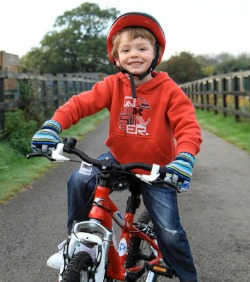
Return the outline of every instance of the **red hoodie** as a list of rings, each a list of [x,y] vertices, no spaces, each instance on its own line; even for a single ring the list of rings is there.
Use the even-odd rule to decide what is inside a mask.
[[[139,162],[143,162],[153,164],[165,165],[174,160],[177,154],[181,152],[187,152],[195,156],[199,151],[201,142],[201,131],[199,125],[196,120],[194,107],[192,103],[178,85],[164,72],[153,72],[154,78],[136,88],[137,96],[136,100],[132,98],[130,82],[126,75],[120,73],[108,76],[103,81],[96,83],[90,91],[86,91],[73,97],[56,111],[52,119],[58,122],[63,129],[69,128],[72,124],[76,124],[81,118],[94,114],[106,107],[110,113],[109,134],[105,144],[110,148],[112,154],[120,163]]]

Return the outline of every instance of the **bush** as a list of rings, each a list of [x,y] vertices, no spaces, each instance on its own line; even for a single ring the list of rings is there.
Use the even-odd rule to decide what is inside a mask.
[[[7,138],[9,146],[21,153],[26,154],[31,151],[30,150],[30,145],[31,139],[37,129],[38,126],[36,121],[32,120],[28,120],[25,116],[24,112],[21,110],[17,110],[19,111],[11,112],[7,112],[5,115],[5,120],[4,135],[6,140]]]

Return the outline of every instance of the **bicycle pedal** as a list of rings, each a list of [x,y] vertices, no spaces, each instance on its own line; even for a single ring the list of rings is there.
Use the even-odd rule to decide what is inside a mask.
[[[156,265],[152,265],[154,266],[149,267],[150,270],[155,273],[159,275],[164,276],[169,278],[173,278],[173,270],[170,268],[160,266]]]

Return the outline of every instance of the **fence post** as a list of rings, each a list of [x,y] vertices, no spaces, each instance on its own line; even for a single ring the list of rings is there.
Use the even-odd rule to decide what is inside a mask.
[[[237,93],[235,93],[234,100],[234,107],[237,112],[239,109],[239,97]],[[239,122],[240,118],[240,117],[236,112],[235,117],[235,121],[238,122]]]
[[[225,78],[223,78],[222,81],[222,102],[223,112],[223,116],[226,117],[227,115],[227,111],[226,113],[227,107],[227,91],[229,91],[228,86],[228,80]]]
[[[57,108],[59,107],[59,103],[58,90],[58,82],[57,80],[53,80],[52,87],[52,92],[54,103],[54,107]]]
[[[204,93],[201,93],[200,98],[202,111],[203,110],[205,109],[204,102]]]
[[[222,93],[222,98],[223,112],[223,116],[226,117],[227,115],[226,108],[227,110],[227,97],[225,93]]]
[[[214,106],[214,114],[217,115],[218,114],[217,103],[218,105],[217,98],[217,94],[219,93],[215,92],[214,92],[213,96]]]
[[[0,78],[0,131],[2,131],[4,127],[4,103],[3,105],[4,99],[4,78]],[[1,105],[2,103],[2,107]]]
[[[237,112],[239,109],[239,96],[237,92],[238,92],[240,88],[239,85],[239,79],[236,75],[233,80],[233,91],[235,91],[234,96],[234,108]],[[235,115],[235,121],[238,122],[239,122],[240,118],[238,114],[236,112]]]

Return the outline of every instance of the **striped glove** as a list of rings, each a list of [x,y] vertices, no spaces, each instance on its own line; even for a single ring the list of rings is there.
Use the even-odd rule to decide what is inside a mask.
[[[179,153],[174,161],[170,163],[166,166],[167,170],[167,174],[166,175],[165,180],[169,181],[173,183],[180,188],[180,190],[184,192],[189,190],[190,186],[190,182],[192,177],[193,166],[195,162],[195,157],[192,155],[188,153]]]
[[[51,151],[51,149],[56,147],[57,143],[61,142],[60,141],[58,134],[60,134],[62,130],[60,124],[57,122],[53,120],[47,120],[42,126],[40,130],[36,132],[32,139],[31,143],[31,147],[34,152],[36,152],[41,153],[39,152],[47,153]]]

